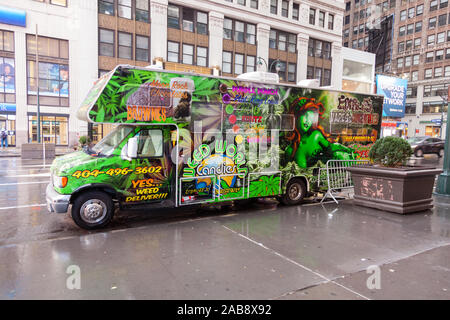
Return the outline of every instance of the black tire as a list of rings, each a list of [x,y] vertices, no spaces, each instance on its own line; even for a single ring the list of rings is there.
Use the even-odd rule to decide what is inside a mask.
[[[414,153],[415,156],[420,158],[424,156],[424,151],[423,153],[422,149],[416,149]]]
[[[439,158],[443,157],[444,155],[444,150],[442,147],[442,150],[441,148],[437,154]]]
[[[79,195],[74,201],[71,212],[72,218],[77,225],[83,229],[90,230],[102,228],[109,224],[113,218],[115,207],[112,198],[106,193],[99,191],[89,191]]]
[[[307,189],[305,183],[300,179],[292,179],[288,184],[286,188],[286,193],[281,197],[280,198],[281,202],[286,205],[295,205],[301,203],[306,195],[307,191]]]

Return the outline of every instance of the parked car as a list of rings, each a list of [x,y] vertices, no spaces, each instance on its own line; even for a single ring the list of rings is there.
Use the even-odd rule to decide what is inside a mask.
[[[444,148],[445,140],[440,139],[427,136],[423,136],[419,137],[414,137],[407,139],[411,146],[416,157],[423,157],[424,154],[436,154],[441,158],[444,154]]]

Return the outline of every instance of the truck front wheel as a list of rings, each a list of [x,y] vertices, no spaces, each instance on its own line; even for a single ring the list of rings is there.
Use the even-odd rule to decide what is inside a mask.
[[[114,213],[114,203],[109,195],[100,191],[88,191],[78,196],[74,201],[71,212],[72,217],[75,223],[80,227],[87,230],[98,229],[106,226],[112,220]]]

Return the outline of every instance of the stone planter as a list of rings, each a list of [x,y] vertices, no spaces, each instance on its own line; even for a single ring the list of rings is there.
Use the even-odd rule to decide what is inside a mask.
[[[359,166],[347,168],[347,170],[352,173],[352,177],[354,185],[354,203],[358,205],[369,207],[392,212],[403,214],[427,210],[433,207],[432,193],[436,175],[441,173],[443,170],[429,167],[414,167],[390,168],[375,166]]]
[[[21,147],[21,155],[22,159],[43,159],[43,151],[44,153],[42,142],[41,144],[37,143],[30,143],[28,144],[22,144]],[[51,159],[55,158],[55,144],[47,144],[49,143],[45,144],[45,159]]]

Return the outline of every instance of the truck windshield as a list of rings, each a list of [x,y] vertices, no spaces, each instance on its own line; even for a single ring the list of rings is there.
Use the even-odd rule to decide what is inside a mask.
[[[129,133],[133,130],[133,126],[129,126],[121,125],[110,133],[93,147],[91,151],[99,156],[110,156],[116,148]]]

